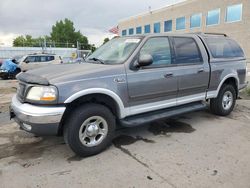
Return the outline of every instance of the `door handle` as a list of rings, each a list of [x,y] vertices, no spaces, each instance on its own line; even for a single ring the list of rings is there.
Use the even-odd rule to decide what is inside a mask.
[[[173,73],[168,73],[163,76],[166,78],[168,78],[173,77]]]
[[[204,72],[204,69],[202,68],[198,70],[197,73],[201,73]]]

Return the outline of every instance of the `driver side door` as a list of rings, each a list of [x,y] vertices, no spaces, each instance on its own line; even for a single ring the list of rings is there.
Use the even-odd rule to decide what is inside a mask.
[[[176,105],[177,89],[178,89],[177,85],[178,81],[176,74],[177,69],[172,63],[172,49],[168,37],[153,37],[148,39],[140,50],[138,56],[147,54],[152,56],[153,60],[153,64],[134,70],[129,70],[127,75],[130,112],[132,115],[165,108]]]

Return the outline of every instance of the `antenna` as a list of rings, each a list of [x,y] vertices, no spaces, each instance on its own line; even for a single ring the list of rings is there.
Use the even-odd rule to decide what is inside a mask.
[[[150,14],[152,14],[151,6],[149,6],[148,9]]]

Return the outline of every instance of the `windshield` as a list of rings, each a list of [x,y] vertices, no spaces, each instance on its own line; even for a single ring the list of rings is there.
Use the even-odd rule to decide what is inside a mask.
[[[100,62],[104,64],[119,64],[124,62],[130,55],[135,49],[141,40],[140,38],[115,38],[105,44],[99,48],[92,54],[87,58],[87,61],[96,61]]]

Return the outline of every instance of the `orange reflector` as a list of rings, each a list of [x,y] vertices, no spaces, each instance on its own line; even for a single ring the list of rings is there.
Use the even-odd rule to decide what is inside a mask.
[[[53,97],[43,97],[41,98],[40,99],[40,100],[45,101],[53,101],[57,98]]]

